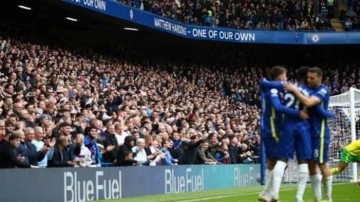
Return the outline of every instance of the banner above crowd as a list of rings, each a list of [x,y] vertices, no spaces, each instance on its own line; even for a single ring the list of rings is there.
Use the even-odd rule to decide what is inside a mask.
[[[197,26],[186,24],[159,16],[151,13],[140,10],[136,8],[130,7],[112,0],[62,0],[74,5],[82,7],[120,19],[132,22],[135,24],[162,31],[185,38],[199,40],[206,40],[223,42],[244,43],[287,44],[309,45],[316,44],[360,44],[360,33],[354,32],[308,32],[286,31],[271,31],[249,30],[228,29],[224,28],[213,27]]]

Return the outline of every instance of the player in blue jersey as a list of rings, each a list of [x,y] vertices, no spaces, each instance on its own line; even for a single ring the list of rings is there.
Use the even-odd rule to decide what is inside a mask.
[[[329,129],[327,125],[327,119],[320,114],[313,106],[320,105],[326,110],[328,109],[330,94],[329,89],[322,83],[322,79],[323,73],[321,69],[317,67],[313,67],[308,70],[307,77],[307,85],[315,92],[309,97],[304,96],[294,84],[284,84],[285,88],[290,91],[294,93],[295,95],[305,106],[309,108],[310,118],[310,123],[313,148],[313,160],[309,164],[309,169],[312,183],[315,193],[315,201],[320,200],[321,196],[321,192],[320,188],[321,184],[321,178],[317,174],[316,170],[318,165],[322,174],[325,185],[325,201],[332,201],[332,176],[329,168],[327,164],[328,158],[328,150],[330,139],[330,134]]]
[[[298,202],[303,201],[303,195],[306,187],[307,179],[309,174],[308,163],[312,158],[312,143],[310,131],[310,125],[308,120],[295,119],[291,117],[286,117],[284,132],[287,135],[283,138],[284,140],[284,146],[282,151],[280,151],[283,156],[288,158],[293,156],[294,149],[295,149],[299,167],[298,168],[298,188],[296,196],[296,201]],[[298,83],[297,84],[299,90],[304,96],[309,97],[314,92],[305,85],[308,71],[310,67],[303,66],[296,71]],[[285,95],[286,106],[292,108],[301,110],[306,108],[300,102],[299,100],[295,98],[294,94],[287,92]],[[336,116],[334,113],[326,111],[321,105],[317,105],[315,109],[321,117],[328,118]]]
[[[280,140],[279,136],[281,133],[283,126],[283,114],[288,114],[289,116],[300,117],[304,119],[308,119],[308,114],[304,111],[300,111],[295,109],[291,109],[284,106],[282,103],[283,92],[282,92],[275,88],[261,88],[261,96],[262,103],[261,114],[261,137],[264,142],[267,160],[267,164],[266,177],[264,189],[259,196],[259,201],[271,201],[273,193],[272,187],[273,183],[272,171],[276,162],[276,155],[277,145]],[[276,66],[270,69],[270,76],[272,80],[281,81],[286,81],[286,75],[287,71],[284,67]]]
[[[273,198],[278,199],[278,195],[280,188],[283,175],[287,165],[288,160],[293,158],[295,150],[298,163],[298,187],[296,197],[296,202],[302,202],[304,193],[306,187],[307,179],[309,172],[308,165],[308,161],[312,160],[312,152],[310,132],[310,126],[308,120],[303,120],[298,117],[290,116],[285,114],[284,122],[284,126],[278,147],[277,151],[276,156],[278,160],[274,168],[273,173],[273,180],[274,194]],[[284,102],[285,106],[291,109],[298,110],[305,110],[305,108],[295,96],[294,94],[288,91],[285,91],[284,98]],[[297,70],[298,81],[302,80],[304,72],[307,73],[307,67],[302,67]],[[300,92],[306,96],[310,95],[309,91],[301,85],[298,85]]]
[[[275,155],[278,160],[273,171],[273,184],[274,194],[273,198],[277,199],[278,197],[277,193],[280,188],[281,182],[287,161],[293,157],[295,150],[299,166],[298,183],[298,188],[296,197],[296,201],[302,201],[303,196],[307,181],[308,173],[308,161],[312,159],[312,152],[309,122],[293,116],[285,115],[284,121],[284,126],[278,147]],[[309,68],[307,67],[302,67],[297,70],[297,86],[302,94],[308,97],[312,94],[312,90],[308,89],[304,84],[306,80],[307,72]],[[299,110],[305,109],[303,105],[296,98],[290,91],[286,91],[284,95],[284,105],[292,109]],[[277,82],[270,82],[262,81],[260,85],[269,87],[282,88],[284,84]],[[323,117],[334,117],[333,113],[326,111],[322,106],[317,106],[317,109]]]

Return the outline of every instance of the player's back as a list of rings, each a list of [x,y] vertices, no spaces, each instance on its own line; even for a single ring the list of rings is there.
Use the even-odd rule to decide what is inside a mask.
[[[288,91],[285,91],[284,100],[284,105],[288,108],[290,108],[296,110],[301,110],[305,109],[305,106],[298,100],[294,94]],[[297,83],[299,91],[304,95],[308,97],[310,96],[310,90],[305,86]],[[287,115],[287,118],[294,119],[300,119],[300,117],[299,116]]]
[[[280,92],[276,89],[263,89],[261,93],[261,100],[262,104],[261,108],[262,114],[261,118],[262,134],[263,137],[271,137],[271,136],[277,139],[282,127],[283,121],[283,113],[279,112],[280,111],[275,110],[275,108],[272,104],[272,98],[275,97],[281,98],[281,92]]]
[[[294,94],[288,91],[285,91],[284,100],[284,105],[288,108],[300,111],[306,109],[306,106],[301,103],[296,97]],[[285,114],[285,120],[286,124],[295,124],[301,122],[307,123],[309,121],[305,120],[302,120],[299,116],[295,116],[290,114]],[[311,93],[312,93],[310,89],[309,89],[304,85],[297,83],[298,88],[301,93],[307,97],[310,97]]]
[[[304,160],[310,160],[312,157],[311,143],[310,130],[310,125],[308,120],[304,120],[297,116],[286,114],[285,117],[284,125],[279,146],[284,148],[281,151],[281,157],[288,158],[288,159],[293,158],[294,152],[295,150],[297,159]],[[296,110],[302,110],[306,108],[295,96],[295,95],[290,92],[286,91],[284,98],[284,105],[289,108]],[[310,90],[305,86],[297,84],[300,92],[304,95],[308,97],[310,96]]]

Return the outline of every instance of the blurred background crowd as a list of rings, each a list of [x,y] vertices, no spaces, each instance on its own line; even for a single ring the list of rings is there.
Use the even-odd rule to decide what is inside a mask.
[[[223,164],[258,163],[260,152],[259,119],[260,118],[258,84],[259,80],[267,75],[270,66],[247,63],[240,52],[234,55],[241,60],[231,64],[206,63],[184,60],[176,60],[130,46],[126,45],[103,51],[93,50],[81,44],[52,36],[48,37],[32,35],[30,31],[10,24],[1,24],[0,52],[0,168],[27,167],[87,167],[110,166],[198,164]],[[350,86],[360,88],[360,67],[352,64],[324,64],[320,67],[325,71],[324,82],[330,89],[333,95],[347,91]],[[347,126],[345,122],[339,129],[339,138],[334,144],[336,148],[340,148],[349,141],[341,138],[341,133]],[[234,54],[228,55],[217,50],[208,50],[209,55],[216,53],[218,57],[230,61]],[[290,81],[299,64],[288,67]]]
[[[178,0],[118,0],[119,2],[142,9],[164,17],[191,24],[198,25],[218,27],[226,27],[238,29],[284,30],[332,30],[331,21],[334,16],[335,9],[333,0],[276,0],[188,0],[184,1]],[[358,23],[360,15],[360,1],[348,1],[344,3],[346,6],[339,10],[339,18],[343,24],[346,30],[359,29]]]

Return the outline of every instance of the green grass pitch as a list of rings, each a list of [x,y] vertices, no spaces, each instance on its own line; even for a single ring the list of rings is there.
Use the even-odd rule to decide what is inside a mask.
[[[113,202],[117,201],[122,202],[195,202],[199,201],[224,202],[253,202],[257,201],[258,193],[262,190],[262,186],[250,186],[248,187],[243,187],[232,189],[213,190],[207,191],[188,193],[175,194],[165,195],[157,195],[134,197],[130,197],[118,200],[104,200],[101,202]],[[341,202],[345,201],[350,202],[355,202],[360,201],[360,187],[352,183],[339,184],[333,184],[333,202]],[[296,185],[282,185],[280,196],[280,202],[294,202],[296,193]],[[308,184],[305,194],[304,198],[305,202],[312,202],[312,189]]]

